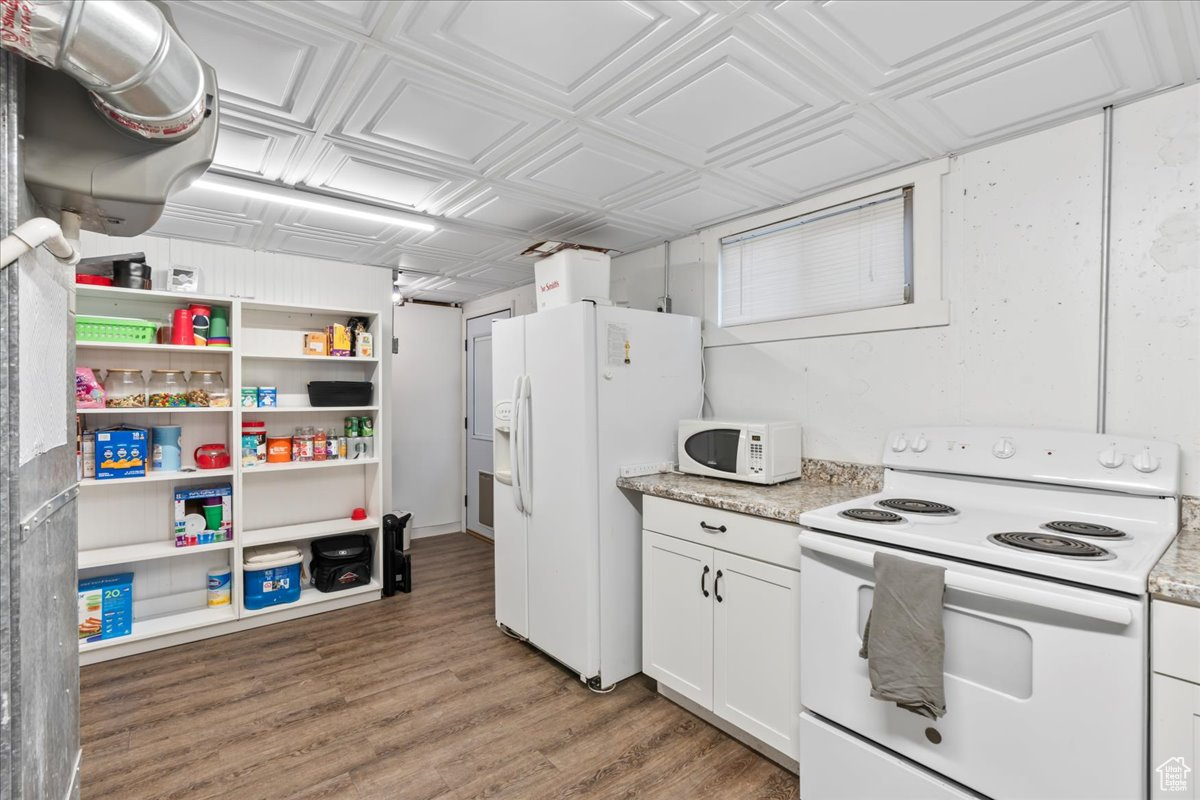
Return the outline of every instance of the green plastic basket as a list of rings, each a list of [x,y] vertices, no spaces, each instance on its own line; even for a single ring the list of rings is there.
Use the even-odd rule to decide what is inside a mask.
[[[76,316],[76,341],[108,342],[137,344],[146,343],[154,343],[158,323],[139,319],[111,317]]]

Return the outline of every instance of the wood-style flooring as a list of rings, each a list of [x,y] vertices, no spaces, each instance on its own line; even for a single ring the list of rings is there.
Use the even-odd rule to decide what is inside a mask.
[[[796,798],[796,777],[654,693],[651,683],[642,676],[622,683],[610,695],[593,694],[574,676],[528,646],[504,636],[493,623],[492,546],[459,533],[413,542],[414,592],[360,606],[83,668],[81,674],[83,762],[82,793],[85,800],[155,798],[220,798],[290,800],[321,798],[420,800],[427,798]]]

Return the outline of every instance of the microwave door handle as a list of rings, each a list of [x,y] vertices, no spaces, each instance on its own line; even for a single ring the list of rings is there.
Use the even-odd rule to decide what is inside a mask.
[[[518,442],[520,427],[520,392],[522,384],[522,379],[519,375],[514,382],[513,398],[509,438],[509,448],[511,479],[510,486],[515,507],[520,512],[524,512],[523,500],[520,488],[521,481],[519,459]]]
[[[531,381],[529,375],[523,375],[521,419],[522,423],[520,448],[522,461],[522,476],[520,490],[522,494],[522,504],[528,515],[533,513],[532,497],[531,430]]]
[[[945,587],[957,590],[1050,609],[1124,626],[1132,623],[1132,614],[1128,608],[1100,601],[1061,595],[1048,591],[977,576],[957,573],[947,570],[945,574]],[[832,542],[808,533],[803,533],[798,537],[802,548],[873,568],[873,551],[862,551]]]

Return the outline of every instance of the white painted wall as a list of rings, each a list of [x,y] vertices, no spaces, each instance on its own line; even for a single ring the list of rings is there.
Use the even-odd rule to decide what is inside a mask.
[[[414,513],[414,536],[432,535],[461,530],[464,464],[461,445],[462,427],[461,403],[462,385],[461,309],[408,303],[395,311],[395,329],[400,351],[393,358],[393,405],[397,424],[393,425],[393,488],[394,508]]]
[[[464,320],[508,308],[512,310],[514,316],[519,316],[536,312],[536,296],[534,290],[534,285],[531,283],[520,287],[491,294],[484,297],[464,303],[462,307]]]
[[[1099,115],[957,156],[944,183],[943,234],[944,287],[952,309],[948,327],[706,348],[707,392],[715,416],[796,417],[805,425],[805,453],[814,458],[879,463],[884,436],[890,428],[915,424],[990,424],[1095,429],[1097,399],[1102,122]],[[1185,449],[1184,493],[1200,495],[1200,286],[1196,111],[1200,104],[1200,86],[1194,85],[1116,109],[1109,385],[1109,430],[1115,433],[1158,437],[1178,442]],[[671,291],[675,312],[704,316],[704,271],[714,271],[716,254],[704,251],[697,235],[672,243]],[[660,246],[613,260],[613,298],[651,309],[662,292],[662,250]]]

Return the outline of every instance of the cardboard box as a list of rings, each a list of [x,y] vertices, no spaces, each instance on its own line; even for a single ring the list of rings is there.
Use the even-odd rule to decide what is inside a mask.
[[[176,489],[174,495],[174,534],[176,547],[184,547],[232,540],[232,489],[230,484],[222,484],[210,487],[191,487]],[[209,517],[205,513],[205,500],[210,498],[220,498],[221,522],[217,528],[210,527]]]
[[[144,477],[146,473],[148,442],[146,429],[131,426],[121,425],[98,430],[95,435],[95,476],[98,480],[137,477]]]
[[[112,575],[81,579],[78,583],[78,605],[79,639],[83,641],[94,641],[128,635],[132,632],[133,611],[132,592],[133,573],[122,573]]]
[[[329,355],[334,356],[347,357],[351,355],[351,341],[349,329],[345,325],[337,324],[327,326],[326,332],[329,344]]]
[[[323,356],[328,355],[328,339],[325,332],[310,332],[305,334],[304,354]]]

